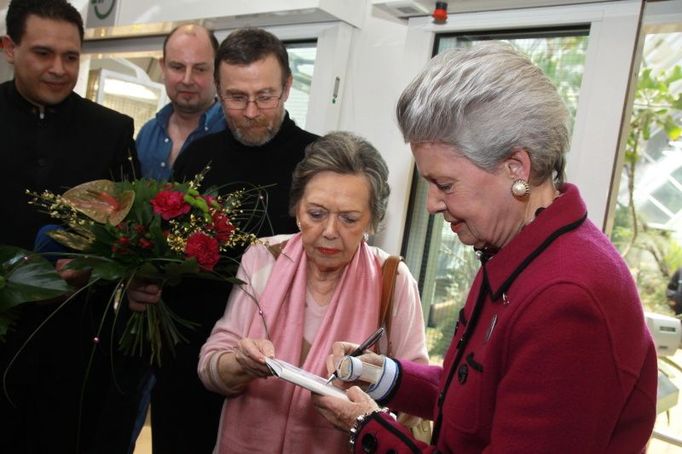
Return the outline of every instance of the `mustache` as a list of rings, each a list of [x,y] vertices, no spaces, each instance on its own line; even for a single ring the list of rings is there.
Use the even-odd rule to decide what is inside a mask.
[[[258,118],[250,119],[242,119],[240,127],[251,127],[255,126],[264,127],[269,127],[269,121],[267,118],[263,117],[256,117]]]

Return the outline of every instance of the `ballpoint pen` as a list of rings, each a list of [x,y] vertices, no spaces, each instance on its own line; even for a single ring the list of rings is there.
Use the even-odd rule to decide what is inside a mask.
[[[347,356],[355,357],[360,355],[366,350],[373,346],[384,334],[384,328],[380,327],[354,350]],[[334,371],[327,380],[326,383],[329,384],[333,379],[337,377],[337,373],[338,372]]]

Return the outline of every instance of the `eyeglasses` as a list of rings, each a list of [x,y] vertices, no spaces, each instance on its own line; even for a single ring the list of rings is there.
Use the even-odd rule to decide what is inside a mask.
[[[245,110],[251,102],[255,103],[258,109],[264,110],[276,108],[283,95],[283,93],[277,96],[266,94],[259,95],[252,99],[245,95],[239,94],[233,94],[223,95],[222,99],[226,108],[232,110]]]

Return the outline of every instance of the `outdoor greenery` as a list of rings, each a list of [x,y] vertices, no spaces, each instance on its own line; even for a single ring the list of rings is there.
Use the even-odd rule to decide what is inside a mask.
[[[666,303],[665,290],[669,278],[676,268],[682,265],[682,249],[670,231],[654,228],[649,223],[646,215],[638,210],[635,202],[637,173],[644,161],[644,151],[650,139],[657,133],[664,133],[669,143],[680,138],[682,131],[680,124],[679,115],[682,111],[682,93],[672,91],[676,83],[682,81],[682,69],[677,65],[666,71],[656,72],[645,64],[641,69],[638,79],[630,124],[630,131],[627,138],[621,187],[626,188],[627,204],[618,204],[611,238],[627,262],[637,283],[645,309],[652,312],[667,313],[672,312]]]

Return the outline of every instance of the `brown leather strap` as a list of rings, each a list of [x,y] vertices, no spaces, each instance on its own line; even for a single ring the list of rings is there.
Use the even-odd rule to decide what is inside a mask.
[[[280,243],[276,244],[273,245],[269,244],[266,246],[275,259],[277,259],[285,247],[288,241],[289,240],[285,240]]]
[[[386,339],[389,339],[390,335],[392,303],[398,267],[403,258],[400,256],[389,256],[384,262],[382,268],[382,276],[383,274],[381,301],[379,316],[379,326],[383,326],[385,330]],[[392,354],[389,341],[389,351],[385,353],[388,355]]]

